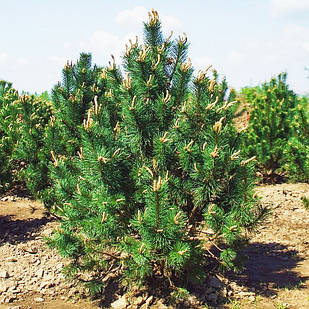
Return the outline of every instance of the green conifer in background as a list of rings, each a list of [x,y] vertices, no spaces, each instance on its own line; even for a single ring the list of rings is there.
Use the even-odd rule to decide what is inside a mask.
[[[12,87],[12,84],[2,81],[0,83],[0,126],[1,136],[0,157],[3,163],[1,166],[1,181],[3,186],[6,183],[12,186],[18,183],[22,185],[23,189],[27,187],[29,193],[38,198],[41,197],[40,190],[46,186],[48,174],[46,161],[49,161],[50,154],[47,156],[44,152],[44,144],[45,128],[51,114],[51,110],[47,93],[40,95],[23,95],[19,96],[18,92]]]
[[[18,126],[19,138],[17,142],[15,151],[12,157],[17,161],[21,163],[18,174],[19,179],[24,182],[32,196],[36,198],[41,198],[44,191],[50,184],[48,169],[48,165],[50,160],[50,153],[45,146],[45,131],[52,113],[51,103],[46,92],[41,95],[22,95],[16,102],[18,105],[19,113]]]
[[[298,99],[298,103],[293,112],[293,116],[290,124],[292,131],[292,135],[289,139],[284,150],[284,169],[288,174],[291,180],[296,181],[300,181],[309,182],[309,99],[305,97]]]
[[[243,231],[252,227],[262,218],[264,211],[258,207],[253,196],[253,158],[244,160],[239,147],[239,136],[232,123],[235,102],[228,101],[228,88],[225,80],[220,82],[216,72],[209,74],[210,67],[194,76],[191,61],[187,58],[188,43],[185,35],[175,40],[163,37],[157,11],[149,13],[149,21],[144,24],[144,43],[130,41],[124,56],[124,77],[113,60],[109,67],[92,71],[90,67],[70,66],[64,70],[64,83],[55,88],[54,96],[56,115],[49,130],[53,161],[52,177],[55,184],[56,206],[53,211],[61,218],[61,226],[49,241],[51,245],[57,247],[62,255],[72,258],[71,273],[88,272],[88,286],[97,292],[104,282],[109,283],[105,273],[122,275],[124,285],[144,284],[156,276],[165,278],[171,286],[186,286],[190,282],[202,281],[207,275],[203,269],[215,258],[212,247],[220,249],[220,264],[228,268],[234,268],[238,261],[237,249],[243,237]],[[98,73],[98,78],[84,79],[82,73],[91,76]]]
[[[265,176],[270,177],[283,172],[284,158],[284,150],[289,139],[293,134],[291,123],[295,109],[298,103],[298,99],[295,93],[289,89],[286,79],[288,74],[283,73],[274,78],[269,82],[262,83],[262,86],[253,88],[244,88],[241,95],[243,96],[245,102],[249,103],[249,108],[250,118],[247,130],[243,140],[244,148],[246,150],[248,157],[256,156],[258,169]]]
[[[20,112],[18,106],[18,102],[19,96],[17,91],[13,87],[12,89],[12,84],[4,81],[0,81],[0,159],[1,163],[0,170],[0,191],[6,190],[16,179],[16,169],[18,168],[18,164],[15,164],[12,156],[15,150],[17,142],[19,139],[18,123],[21,121],[21,117]]]

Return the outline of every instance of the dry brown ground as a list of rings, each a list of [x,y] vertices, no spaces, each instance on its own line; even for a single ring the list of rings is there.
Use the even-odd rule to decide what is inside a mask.
[[[248,258],[245,271],[241,274],[233,277],[238,288],[241,287],[246,291],[250,291],[254,293],[254,298],[249,296],[237,300],[237,296],[229,307],[233,308],[273,308],[282,309],[289,308],[302,309],[309,308],[309,212],[306,211],[301,201],[301,197],[309,193],[309,184],[279,184],[275,185],[265,185],[257,188],[257,192],[262,198],[262,203],[271,209],[272,213],[264,223],[258,230],[254,237],[251,239],[250,244],[244,251]]]
[[[301,202],[301,197],[309,191],[309,184],[281,184],[277,185],[260,186],[256,189],[262,199],[262,203],[271,209],[272,213],[251,239],[249,246],[244,250],[247,260],[245,269],[240,275],[231,275],[222,279],[222,289],[226,304],[215,305],[211,308],[251,308],[304,309],[309,307],[309,212],[305,210]],[[0,308],[46,308],[51,309],[62,308],[66,309],[81,308],[90,309],[99,308],[96,303],[82,298],[83,293],[76,283],[66,281],[61,271],[66,261],[58,256],[57,251],[46,248],[43,237],[50,235],[56,223],[47,217],[41,204],[32,200],[7,197],[0,200]],[[150,308],[167,308],[162,303],[158,302]],[[137,305],[130,308],[141,308]]]

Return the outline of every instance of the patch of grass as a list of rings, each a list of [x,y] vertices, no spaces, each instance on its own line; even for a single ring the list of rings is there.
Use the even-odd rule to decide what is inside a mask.
[[[261,295],[257,295],[255,298],[254,302],[252,303],[255,305],[257,305],[259,303],[261,299]]]
[[[183,301],[189,297],[190,295],[189,291],[183,288],[176,288],[171,294],[171,302],[175,304],[180,301]]]
[[[240,309],[241,308],[240,305],[239,301],[235,300],[230,300],[230,304],[232,305],[231,309]]]
[[[276,307],[278,309],[288,309],[289,307],[289,305],[285,303],[281,303],[281,302],[277,304]]]
[[[305,197],[302,197],[302,201],[304,206],[306,210],[309,210],[309,199]]]

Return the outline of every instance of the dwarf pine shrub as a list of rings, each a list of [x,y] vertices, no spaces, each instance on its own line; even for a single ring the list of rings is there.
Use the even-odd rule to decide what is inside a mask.
[[[45,146],[45,132],[52,113],[51,103],[47,93],[43,93],[42,95],[21,95],[16,102],[19,112],[18,126],[19,138],[16,144],[15,152],[12,157],[17,161],[22,163],[18,170],[18,176],[25,184],[29,192],[36,198],[42,198],[44,191],[50,184],[48,168],[48,164],[50,161],[50,155]]]
[[[15,163],[14,165],[13,154],[15,150],[16,144],[19,139],[18,124],[20,121],[21,116],[18,107],[18,100],[19,96],[17,91],[12,87],[12,84],[4,81],[0,81],[0,158],[1,162],[0,171],[0,190],[2,191],[7,189],[10,184],[16,179],[16,170],[19,166]]]
[[[244,88],[241,94],[245,102],[249,103],[249,108],[250,118],[247,130],[243,140],[243,145],[248,157],[256,156],[257,168],[265,175],[272,175],[283,172],[284,159],[284,151],[289,140],[293,135],[293,130],[291,124],[298,102],[298,98],[294,92],[290,90],[286,81],[287,73],[281,73],[276,78],[272,78],[270,82],[263,83],[262,86],[253,88]]]
[[[65,66],[62,72],[63,78],[61,83],[59,83],[53,88],[51,96],[51,113],[44,131],[44,141],[42,151],[44,169],[47,169],[47,176],[42,183],[41,198],[45,205],[48,209],[56,204],[58,186],[61,181],[61,190],[65,190],[69,199],[75,190],[74,182],[75,174],[75,170],[71,163],[72,159],[77,153],[81,145],[81,127],[95,96],[104,92],[104,87],[99,87],[98,78],[100,71],[96,66],[92,66],[91,54],[81,54],[79,59],[76,64],[68,62]],[[60,157],[66,162],[62,164],[62,169],[58,168],[56,157]],[[65,181],[68,177],[72,181]]]
[[[194,75],[191,61],[187,57],[188,43],[185,35],[176,39],[163,37],[157,11],[149,13],[149,21],[144,24],[144,42],[132,41],[126,47],[123,66],[124,76],[113,60],[108,67],[100,68],[93,76],[89,65],[85,68],[70,66],[63,72],[75,72],[66,78],[63,84],[56,87],[53,94],[56,114],[49,129],[53,137],[52,155],[53,159],[52,177],[55,184],[56,205],[52,211],[61,218],[61,225],[49,242],[63,255],[72,259],[70,273],[87,273],[88,286],[97,292],[102,286],[106,272],[120,274],[124,285],[146,284],[148,280],[157,276],[165,278],[170,285],[186,286],[190,282],[202,281],[207,275],[203,268],[217,257],[220,264],[228,268],[234,268],[238,260],[237,250],[243,238],[243,231],[252,227],[261,219],[263,212],[257,205],[252,193],[254,179],[252,158],[245,160],[239,148],[239,136],[232,123],[235,102],[226,100],[228,88],[225,80],[220,81],[215,71],[212,75],[209,68]],[[214,255],[214,250],[219,250],[219,256]]]
[[[24,185],[34,197],[41,198],[41,188],[45,188],[48,174],[46,161],[49,161],[50,154],[44,154],[44,144],[45,128],[51,114],[51,109],[47,99],[48,95],[46,93],[41,95],[19,95],[17,91],[13,88],[11,84],[1,80],[0,85],[0,158],[3,163],[1,165],[1,184],[5,190],[11,185],[18,182]]]
[[[293,116],[290,124],[292,131],[292,135],[289,139],[284,150],[284,164],[283,168],[287,173],[292,181],[300,181],[309,182],[309,102],[308,98],[304,97],[298,99],[298,103],[293,112]]]

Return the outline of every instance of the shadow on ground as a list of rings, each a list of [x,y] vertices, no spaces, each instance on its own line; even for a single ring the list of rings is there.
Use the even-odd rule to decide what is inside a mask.
[[[288,249],[285,245],[275,242],[266,244],[255,242],[257,243],[252,243],[245,249],[241,252],[247,256],[247,259],[243,273],[237,274],[229,274],[230,279],[231,279],[251,290],[256,289],[260,294],[268,296],[276,293],[276,289],[285,288],[292,288],[298,286],[303,282],[309,279],[309,276],[303,276],[297,272],[296,268],[303,259],[298,255],[298,251]]]
[[[40,230],[41,227],[46,224],[53,220],[46,217],[29,219],[22,220],[18,219],[13,221],[12,216],[8,215],[6,216],[0,216],[0,246],[5,243],[16,244],[22,242],[26,242],[35,238],[35,233]]]

